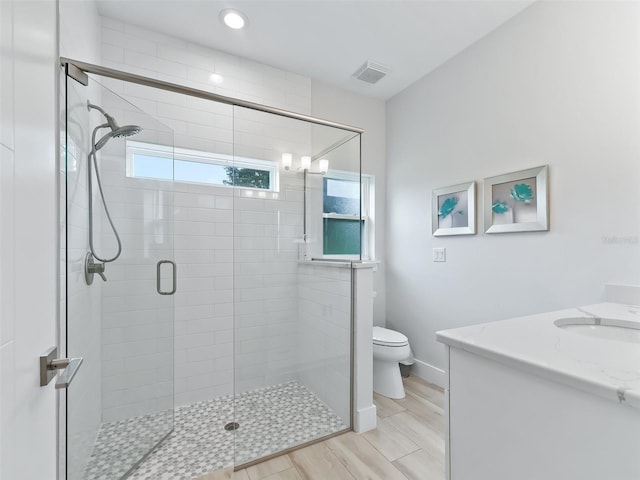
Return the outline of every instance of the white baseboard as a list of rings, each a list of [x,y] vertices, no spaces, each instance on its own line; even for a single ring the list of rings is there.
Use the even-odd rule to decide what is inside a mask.
[[[446,382],[445,371],[439,368],[417,359],[415,359],[415,362],[412,367],[411,374],[416,376],[428,382],[436,385],[442,388],[445,388]]]
[[[376,409],[376,405],[371,405],[371,406],[361,409],[356,410],[355,414],[354,423],[354,431],[358,433],[362,433],[376,428],[377,424]]]

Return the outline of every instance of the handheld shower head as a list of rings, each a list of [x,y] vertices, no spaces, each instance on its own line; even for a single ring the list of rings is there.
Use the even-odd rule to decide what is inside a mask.
[[[101,127],[108,127],[111,131],[104,135],[94,146],[95,151],[99,150],[112,138],[117,138],[133,136],[141,132],[142,128],[136,125],[131,125],[119,126],[115,119],[106,112],[100,107],[89,102],[87,102],[87,106],[88,110],[94,109],[97,110],[103,114],[107,122]]]
[[[119,126],[115,119],[103,110],[102,108],[87,101],[87,106],[88,110],[94,109],[99,111],[105,118],[106,122],[99,125],[94,128],[91,136],[91,150],[88,155],[88,166],[87,170],[88,178],[89,231],[89,243],[91,260],[95,259],[102,263],[102,272],[104,269],[104,264],[115,261],[122,254],[122,243],[119,236],[108,209],[103,190],[98,166],[97,153],[111,138],[132,136],[141,132],[142,128],[136,125],[131,125]],[[117,252],[111,257],[102,257],[97,254],[94,245],[93,238],[94,234],[93,229],[93,167],[95,167],[95,176],[100,196],[106,217],[111,227],[117,243]],[[99,130],[108,128],[110,130],[96,142],[96,135]]]
[[[132,136],[137,134],[141,132],[142,128],[138,126],[134,125],[117,126],[116,123],[117,128],[112,128],[111,131],[106,134],[97,142],[94,147],[96,151],[100,150],[111,138],[122,138]]]
[[[113,137],[119,138],[122,137],[127,137],[131,136],[136,135],[142,131],[142,128],[136,125],[124,125],[112,131]]]

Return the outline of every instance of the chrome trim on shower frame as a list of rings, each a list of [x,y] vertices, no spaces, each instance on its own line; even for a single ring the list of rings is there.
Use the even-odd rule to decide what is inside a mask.
[[[361,135],[365,130],[357,127],[326,120],[257,103],[220,95],[197,89],[92,64],[63,57],[59,57],[61,65],[65,70],[66,75],[84,85],[88,84],[88,74],[92,74],[105,77],[203,99],[262,112],[328,127],[337,128],[354,133],[360,136],[359,162],[360,168],[360,183],[362,183],[362,140]],[[351,268],[351,295],[350,322],[351,348],[349,361],[350,377],[350,388],[349,397],[350,407],[349,421],[350,425],[346,428],[328,435],[255,460],[241,465],[234,465],[234,471],[259,463],[351,431],[354,429],[355,404],[355,284],[354,265],[361,262],[346,262],[345,268]],[[157,266],[157,292],[162,295],[172,295],[176,289],[176,270],[175,263],[166,260],[160,262]],[[160,263],[173,263],[173,289],[169,292],[162,291],[159,284],[160,276]],[[157,444],[126,473],[125,477],[131,473],[139,465],[170,435],[173,429],[157,443]],[[337,142],[315,156],[315,159],[353,139],[347,136]],[[304,211],[306,212],[306,196],[305,194]],[[302,216],[306,223],[306,214]],[[306,174],[304,178],[306,183]]]
[[[360,134],[365,131],[360,128],[318,118],[256,103],[217,94],[156,79],[146,77],[118,70],[66,58],[61,56],[60,61],[62,66],[66,67],[68,74],[77,70],[86,74],[94,74],[160,89],[195,97],[206,99],[233,106],[237,106],[312,123],[342,129]],[[69,75],[73,78],[77,80],[76,76]]]
[[[66,75],[72,78],[86,87],[88,84],[88,75],[84,71],[80,69],[73,63],[63,63],[63,67],[65,65]]]

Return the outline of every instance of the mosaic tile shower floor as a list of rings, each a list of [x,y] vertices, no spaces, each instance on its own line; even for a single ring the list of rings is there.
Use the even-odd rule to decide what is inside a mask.
[[[241,394],[235,398],[235,419],[233,395],[176,408],[174,432],[127,478],[134,480],[188,480],[235,464],[239,465],[333,433],[348,427],[337,415],[302,384],[294,381]],[[89,480],[113,480],[121,478],[132,464],[131,458],[139,458],[153,439],[158,439],[166,429],[171,413],[165,412],[152,416],[148,416],[102,425],[85,476]],[[239,422],[240,428],[234,432],[224,431],[224,425],[232,421]]]

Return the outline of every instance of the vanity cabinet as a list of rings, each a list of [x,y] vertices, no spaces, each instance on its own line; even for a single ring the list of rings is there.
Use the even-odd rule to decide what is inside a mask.
[[[483,350],[477,342],[466,350],[462,335],[455,341],[440,332],[438,339],[444,343],[453,343],[458,346],[445,345],[447,362],[445,403],[448,425],[446,444],[447,479],[455,480],[640,480],[640,409],[627,403],[589,391],[588,384],[568,377],[564,383],[556,377],[549,378],[548,373],[556,368],[562,369],[560,358],[549,358],[548,364],[537,369],[526,359],[499,351]],[[640,367],[640,356],[637,365],[629,365],[629,375]]]

